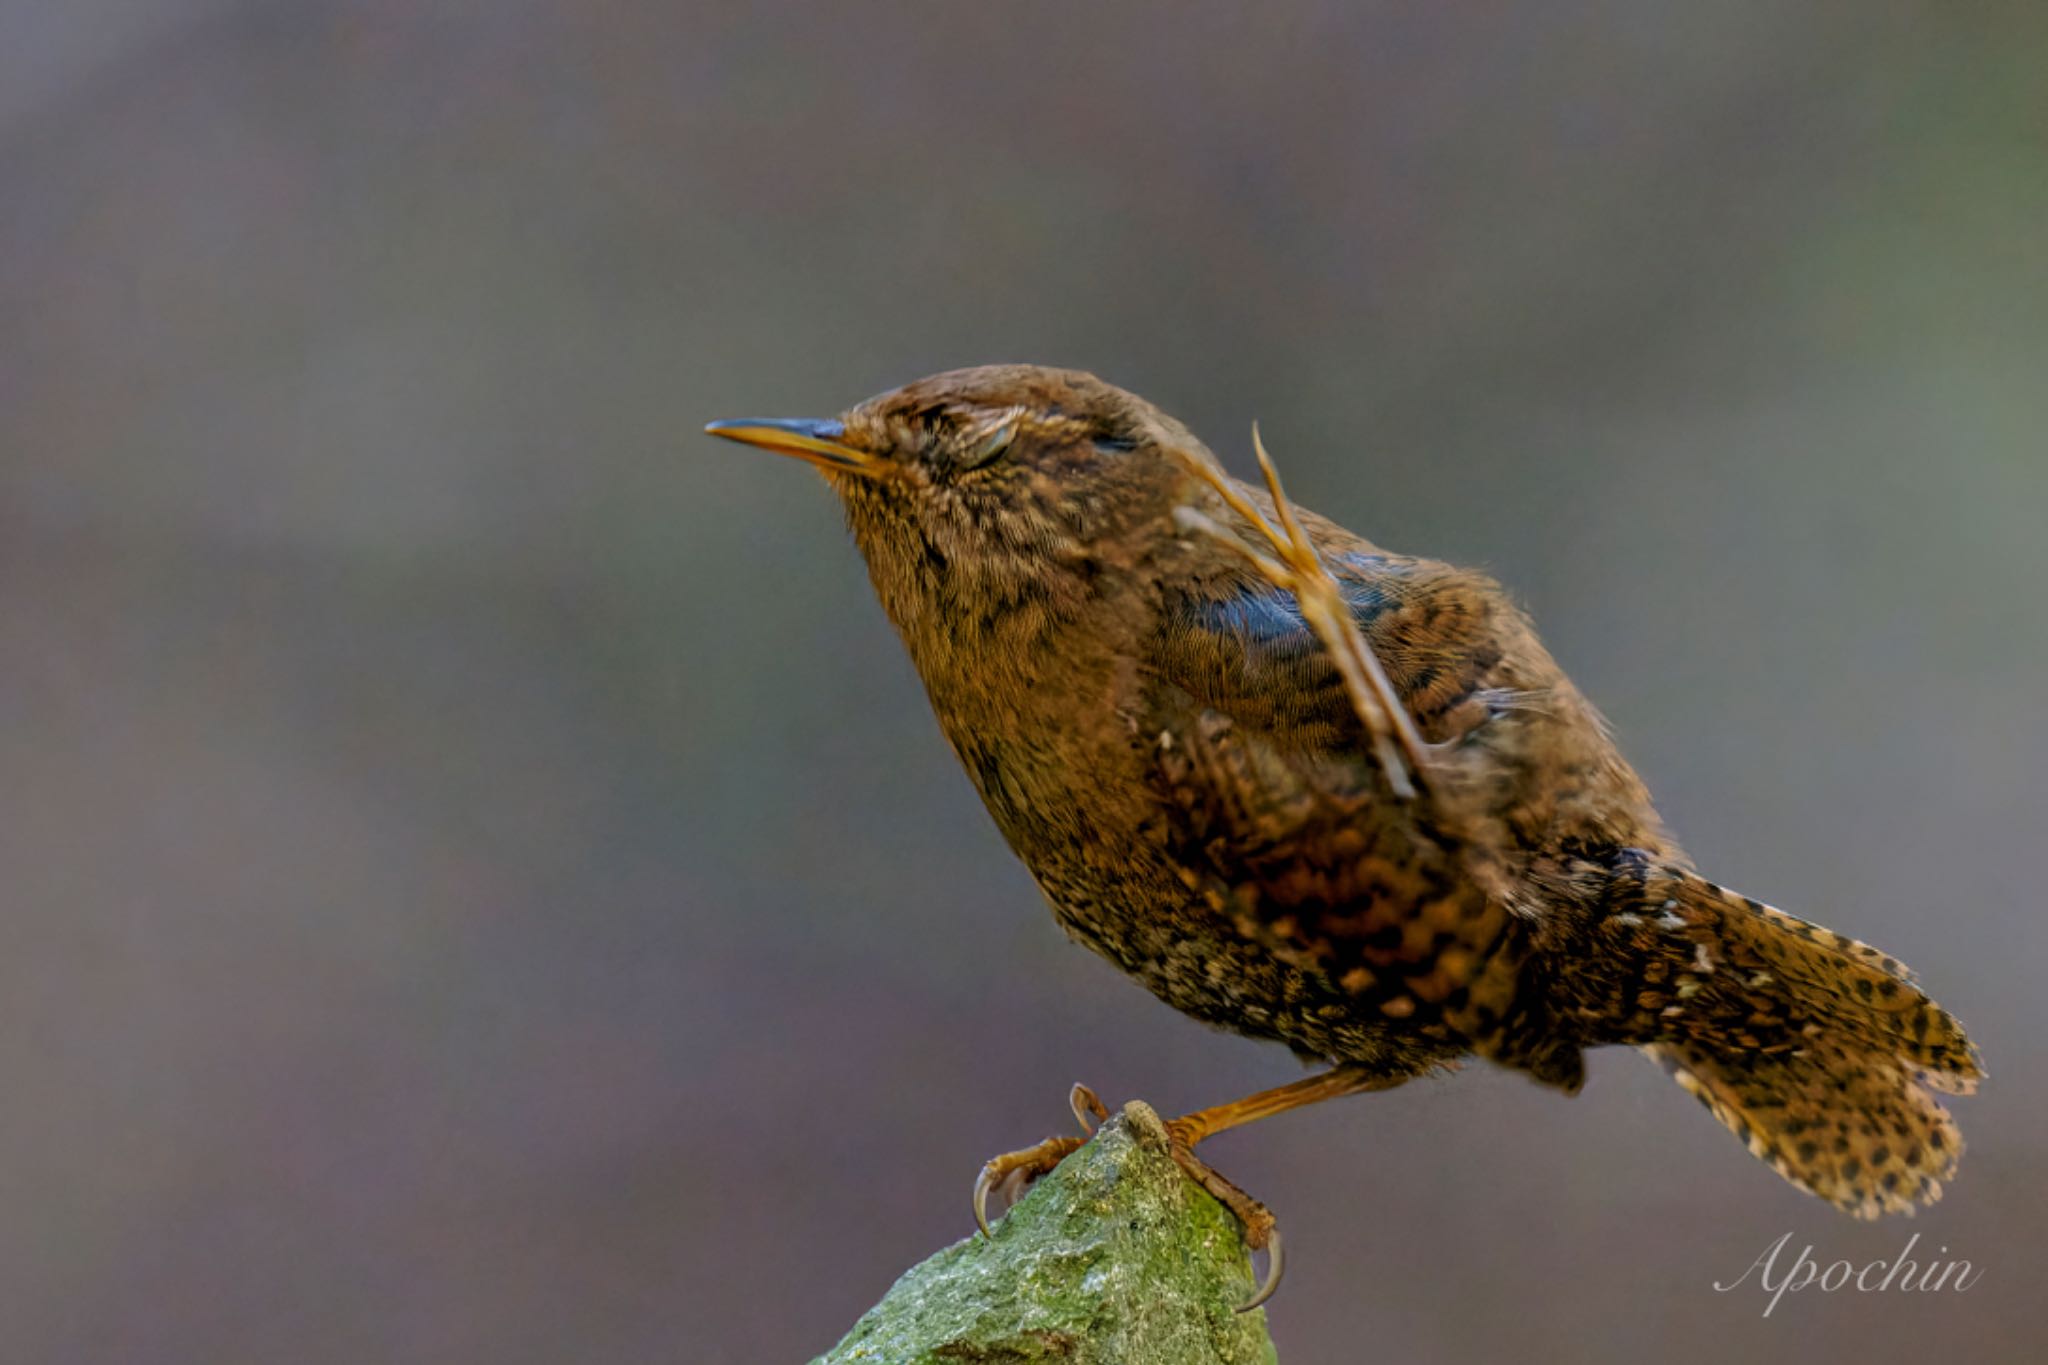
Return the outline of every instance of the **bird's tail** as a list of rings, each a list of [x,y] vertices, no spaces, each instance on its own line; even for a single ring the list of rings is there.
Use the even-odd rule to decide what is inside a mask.
[[[1616,873],[1595,928],[1600,960],[1623,965],[1600,985],[1607,998],[1593,1003],[1606,1019],[1624,1021],[1604,1041],[1639,1043],[1759,1157],[1794,1183],[1861,1218],[1937,1200],[1962,1151],[1960,1132],[1934,1092],[1970,1093],[1984,1074],[1980,1057],[1957,1020],[1916,988],[1911,972],[1881,951],[1722,888],[1681,869],[1641,862]]]

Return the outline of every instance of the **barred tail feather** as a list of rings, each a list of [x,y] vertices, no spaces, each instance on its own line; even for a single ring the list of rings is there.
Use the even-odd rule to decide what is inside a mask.
[[[1639,1043],[1757,1155],[1789,1180],[1861,1218],[1905,1210],[1937,1199],[1962,1150],[1961,1133],[1933,1092],[1969,1094],[1984,1076],[1981,1059],[1956,1019],[1920,991],[1906,967],[1877,949],[1726,890],[1681,869],[1637,863],[1617,873],[1597,934],[1630,965],[1610,1006],[1623,1021],[1612,1040]]]
[[[1920,991],[1912,971],[1877,949],[1823,927],[1716,887],[1720,898],[1741,904],[1747,915],[1724,911],[1720,923],[1782,979],[1796,1001],[1830,1028],[1904,1062],[1923,1083],[1948,1093],[1970,1094],[1984,1075],[1980,1056],[1956,1018]]]
[[[1909,1069],[1892,1060],[1846,1052],[1830,1044],[1784,1056],[1715,1052],[1694,1044],[1655,1044],[1644,1049],[1757,1156],[1788,1180],[1861,1219],[1902,1211],[1940,1199],[1942,1183],[1953,1176],[1964,1144],[1953,1117]]]

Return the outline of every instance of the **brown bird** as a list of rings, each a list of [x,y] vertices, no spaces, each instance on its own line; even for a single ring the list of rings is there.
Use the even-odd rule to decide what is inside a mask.
[[[1780,1175],[1859,1217],[1935,1200],[1963,1145],[1935,1092],[1968,1093],[1984,1073],[1964,1030],[1889,955],[1706,881],[1668,832],[1600,716],[1563,674],[1501,587],[1481,573],[1389,551],[1288,503],[1261,446],[1267,493],[1231,480],[1187,428],[1141,399],[1082,372],[1012,364],[943,373],[866,401],[834,420],[720,422],[708,431],[815,463],[838,493],[882,604],[907,645],[947,739],[1064,928],[1177,1008],[1213,1025],[1284,1043],[1328,1072],[1170,1123],[1180,1164],[1238,1213],[1250,1246],[1271,1251],[1261,1302],[1279,1278],[1279,1245],[1270,1213],[1193,1156],[1195,1143],[1220,1130],[1335,1095],[1387,1088],[1473,1053],[1570,1092],[1583,1083],[1583,1049],[1608,1043],[1641,1046]],[[993,1160],[975,1187],[977,1219],[991,1187],[1038,1174],[1080,1144],[1071,1136]],[[1074,1105],[1085,1129],[1101,1104],[1077,1086]]]

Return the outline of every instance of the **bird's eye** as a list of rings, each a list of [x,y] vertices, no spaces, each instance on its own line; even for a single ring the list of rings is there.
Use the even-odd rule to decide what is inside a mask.
[[[1137,442],[1134,438],[1114,432],[1098,432],[1092,438],[1092,442],[1096,448],[1102,452],[1116,454],[1128,453],[1136,448]]]
[[[1013,415],[981,434],[964,448],[955,468],[963,472],[983,468],[1001,457],[1014,441],[1018,431],[1018,419]]]
[[[908,420],[907,434],[926,458],[936,454],[949,437],[953,429],[943,409],[933,405],[913,413]]]

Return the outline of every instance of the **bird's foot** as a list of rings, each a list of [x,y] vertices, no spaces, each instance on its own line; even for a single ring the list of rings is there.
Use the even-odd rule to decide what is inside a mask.
[[[1235,1311],[1247,1312],[1264,1304],[1277,1289],[1284,1267],[1282,1245],[1275,1218],[1268,1208],[1197,1157],[1193,1148],[1207,1136],[1236,1122],[1235,1105],[1202,1111],[1165,1122],[1170,1155],[1185,1173],[1227,1208],[1240,1223],[1247,1249],[1267,1254],[1267,1268],[1253,1295]],[[1031,1182],[1049,1173],[1093,1136],[1096,1125],[1110,1117],[1105,1105],[1090,1087],[1076,1082],[1068,1099],[1082,1136],[1054,1135],[1031,1147],[998,1156],[985,1163],[973,1187],[973,1212],[982,1236],[992,1236],[986,1209],[991,1194],[1000,1194],[1006,1208],[1014,1204]],[[1298,1084],[1285,1090],[1305,1090],[1305,1085]],[[1324,1078],[1315,1078],[1313,1084],[1325,1084]]]
[[[972,1197],[974,1216],[982,1236],[992,1236],[986,1210],[990,1194],[999,1193],[1007,1210],[1033,1181],[1052,1171],[1064,1158],[1084,1145],[1093,1135],[1096,1124],[1108,1118],[1108,1111],[1099,1098],[1086,1084],[1076,1083],[1070,1092],[1069,1103],[1083,1136],[1052,1136],[1031,1147],[999,1155],[985,1163],[976,1180]]]
[[[1351,616],[1349,604],[1324,563],[1283,488],[1276,469],[1254,425],[1252,442],[1279,523],[1276,527],[1218,465],[1191,452],[1181,452],[1182,463],[1258,533],[1277,559],[1248,546],[1239,536],[1192,507],[1177,508],[1176,517],[1186,527],[1210,535],[1240,555],[1269,582],[1293,595],[1303,619],[1330,653],[1355,710],[1372,741],[1380,765],[1392,790],[1403,799],[1415,796],[1417,780],[1426,780],[1430,752],[1372,649]]]
[[[1252,1296],[1235,1310],[1246,1313],[1266,1303],[1278,1288],[1284,1269],[1283,1246],[1275,1217],[1267,1207],[1197,1157],[1193,1147],[1207,1132],[1189,1119],[1175,1119],[1165,1123],[1170,1140],[1170,1154],[1185,1173],[1233,1214],[1241,1225],[1244,1242],[1251,1252],[1266,1251],[1267,1268]]]

